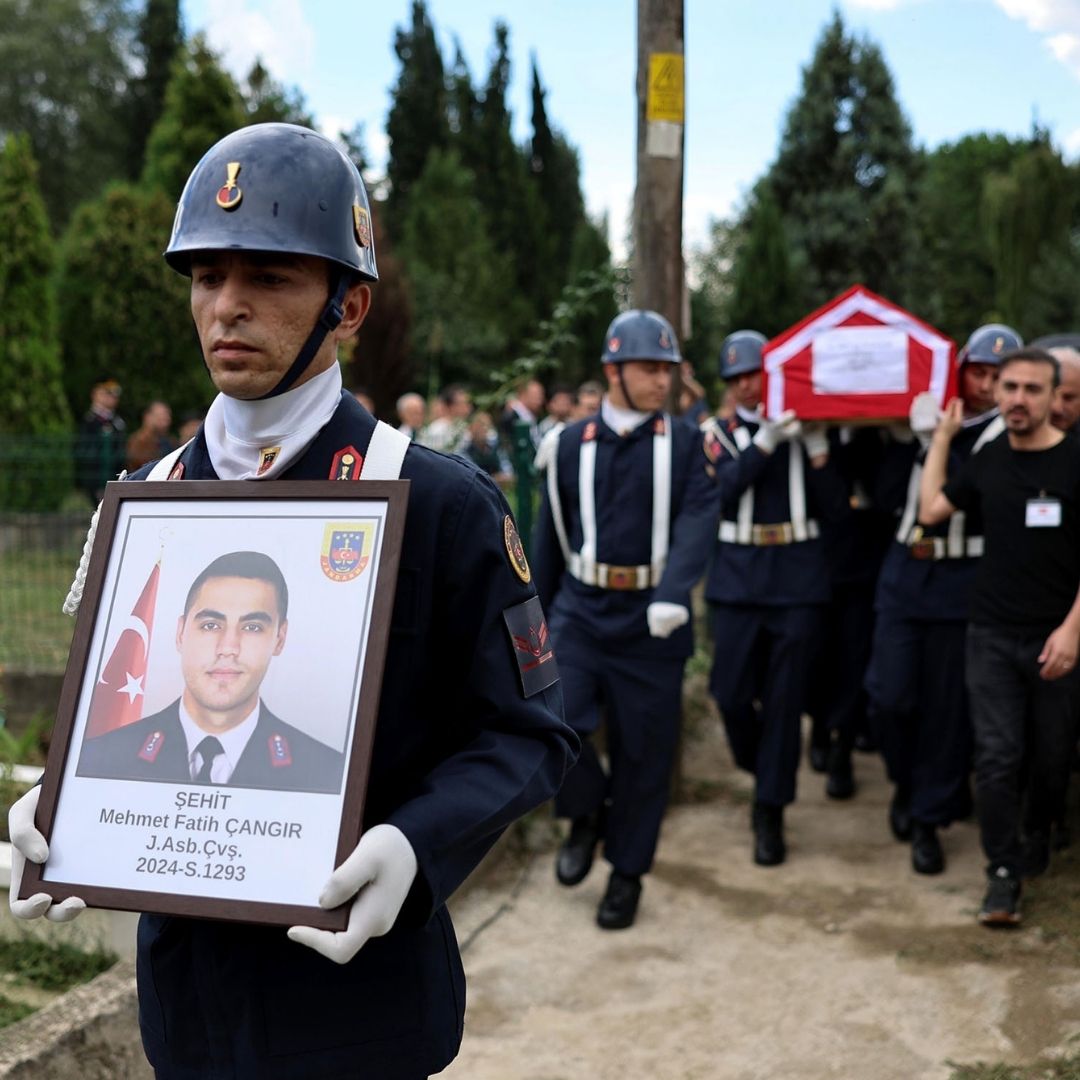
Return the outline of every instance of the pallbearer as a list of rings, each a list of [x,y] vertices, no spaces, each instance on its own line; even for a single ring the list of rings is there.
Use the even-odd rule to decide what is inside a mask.
[[[721,517],[706,588],[715,647],[710,687],[721,711],[736,764],[755,775],[753,814],[754,861],[763,866],[779,865],[786,857],[782,809],[794,800],[807,678],[831,589],[820,525],[824,517],[838,518],[847,513],[843,485],[829,462],[829,443],[822,425],[803,427],[791,411],[769,421],[762,414],[762,348],[766,338],[754,330],[740,330],[727,337],[721,348],[720,373],[735,395],[736,415],[727,422],[713,421],[706,427],[721,503]]]
[[[689,590],[702,574],[715,528],[717,506],[712,464],[705,455],[701,431],[664,411],[680,349],[666,319],[651,311],[630,310],[617,317],[608,329],[601,359],[608,386],[598,413],[575,422],[544,442],[539,458],[546,480],[535,542],[534,573],[558,654],[568,721],[583,739],[583,752],[556,799],[556,814],[571,819],[571,831],[557,857],[556,874],[563,885],[576,885],[588,875],[599,841],[613,870],[596,919],[605,929],[627,928],[635,919],[643,875],[650,869],[667,800],[679,725],[683,668],[693,649]],[[603,716],[606,720],[607,768],[592,740]]]

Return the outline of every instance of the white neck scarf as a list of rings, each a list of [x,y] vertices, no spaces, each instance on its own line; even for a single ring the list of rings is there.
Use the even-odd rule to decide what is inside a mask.
[[[653,414],[630,409],[621,408],[614,405],[606,395],[602,398],[601,411],[601,416],[605,423],[614,431],[621,436],[628,434],[636,428]]]
[[[212,402],[204,422],[204,432],[211,460],[218,477],[224,480],[273,479],[288,469],[305,451],[332,416],[340,401],[342,379],[339,365],[335,362],[330,368],[297,387],[277,397],[256,401],[232,399],[220,393]]]

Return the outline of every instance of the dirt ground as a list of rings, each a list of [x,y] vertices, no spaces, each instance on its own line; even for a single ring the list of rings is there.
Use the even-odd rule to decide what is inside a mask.
[[[756,868],[750,856],[749,781],[731,766],[715,715],[685,745],[684,785],[693,800],[674,807],[665,823],[654,873],[646,879],[638,922],[627,931],[601,931],[593,922],[608,870],[599,859],[587,881],[571,890],[554,880],[548,819],[534,822],[528,850],[453,906],[470,989],[462,1055],[442,1076],[463,1080],[948,1080],[956,1063],[1023,1062],[1065,1049],[1080,1032],[1080,940],[1072,900],[1080,890],[1080,839],[1024,895],[1025,926],[1018,931],[989,931],[974,920],[985,883],[975,824],[959,822],[942,835],[949,866],[938,878],[913,874],[907,847],[893,840],[885,817],[891,791],[877,755],[856,754],[858,794],[846,803],[826,799],[822,777],[802,767],[798,801],[787,813],[788,860],[781,868]]]

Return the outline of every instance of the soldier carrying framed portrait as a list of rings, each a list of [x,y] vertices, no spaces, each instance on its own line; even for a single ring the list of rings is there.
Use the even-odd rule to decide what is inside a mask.
[[[346,908],[326,912],[318,905],[318,888],[358,843],[407,504],[408,481],[372,481],[358,488],[330,481],[265,484],[255,496],[243,482],[107,484],[66,672],[39,807],[39,825],[50,844],[47,862],[27,865],[19,896],[45,891],[58,900],[77,894],[92,906],[340,930],[346,925]]]

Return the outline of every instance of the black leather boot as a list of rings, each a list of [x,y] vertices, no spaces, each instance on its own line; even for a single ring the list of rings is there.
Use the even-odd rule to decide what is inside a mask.
[[[912,847],[912,866],[917,873],[931,875],[941,873],[945,867],[945,857],[935,826],[916,821],[911,823]]]
[[[783,807],[756,802],[753,811],[754,847],[754,862],[762,866],[774,866],[783,863],[786,857],[786,848],[783,835]]]
[[[826,787],[825,788],[827,796],[833,799],[842,800],[850,798],[855,794],[856,788],[853,771],[852,752],[852,744],[850,740],[838,734],[830,745],[828,754]]]
[[[624,875],[612,870],[606,890],[597,911],[597,924],[606,930],[629,928],[634,922],[642,888],[640,877]]]
[[[570,833],[559,849],[556,860],[556,879],[565,886],[577,885],[584,880],[591,870],[596,846],[603,834],[602,814],[593,814],[573,820]]]

